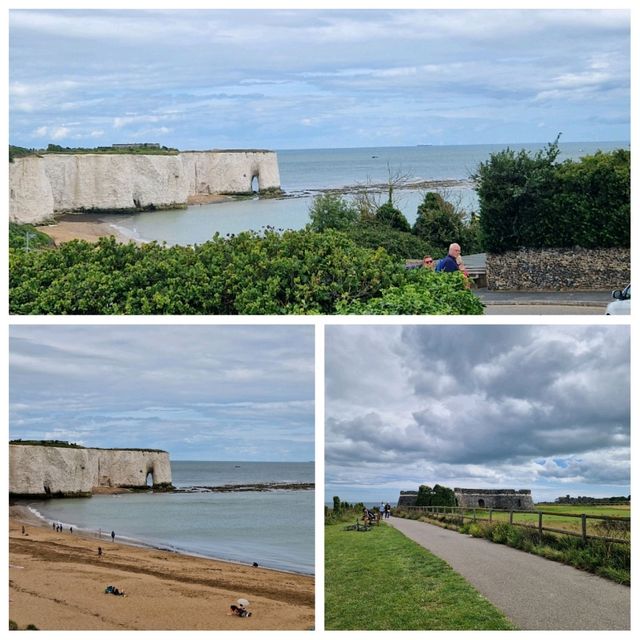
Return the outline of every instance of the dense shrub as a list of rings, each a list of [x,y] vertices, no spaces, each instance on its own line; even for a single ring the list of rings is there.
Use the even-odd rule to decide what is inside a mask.
[[[439,256],[444,255],[442,251],[423,239],[413,234],[393,229],[374,220],[362,220],[345,231],[359,246],[371,249],[383,248],[392,256],[401,259],[421,258],[425,255]]]
[[[374,251],[357,246],[346,234],[331,230],[320,233],[308,231],[288,231],[280,234],[268,229],[263,235],[247,232],[227,238],[216,235],[212,240],[195,247],[169,247],[155,243],[141,245],[117,243],[113,238],[102,239],[95,245],[77,240],[64,244],[58,249],[29,252],[10,250],[10,313],[23,314],[322,314],[366,312],[367,305],[378,305],[371,313],[482,313],[482,305],[454,275],[407,271],[402,263],[381,249]]]
[[[462,216],[451,203],[443,199],[440,194],[433,192],[427,192],[424,197],[423,201],[418,207],[416,220],[413,227],[413,233],[419,237],[427,240],[446,254],[446,250],[451,243],[456,242],[461,243],[461,237],[464,226]]]
[[[308,227],[311,231],[321,232],[327,229],[345,230],[354,225],[359,218],[359,214],[355,207],[345,201],[341,196],[333,194],[323,194],[315,197],[309,211],[309,216],[310,220]]]
[[[390,202],[387,202],[378,207],[375,217],[377,222],[390,228],[398,231],[410,233],[411,227],[403,213]]]
[[[52,238],[36,229],[33,225],[27,224],[9,223],[9,247],[20,250],[35,249],[53,245]]]
[[[553,247],[595,247],[630,246],[630,153],[624,149],[582,158],[579,162],[556,163],[559,150],[557,141],[532,155],[524,150],[516,152],[508,148],[490,156],[489,160],[480,164],[475,176],[481,211],[480,222],[486,250],[497,253],[522,247],[532,248]]]

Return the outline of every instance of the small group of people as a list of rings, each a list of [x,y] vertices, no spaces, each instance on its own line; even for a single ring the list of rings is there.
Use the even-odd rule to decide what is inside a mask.
[[[52,528],[57,532],[61,532],[63,531],[63,527],[62,524],[58,523],[52,523]],[[73,528],[71,527],[70,526],[70,530],[71,534],[73,532]]]
[[[388,502],[386,503],[382,503],[381,506],[381,512],[383,515],[384,519],[388,519],[390,517],[391,513],[391,506]]]
[[[438,272],[449,272],[462,271],[468,278],[468,271],[464,265],[461,256],[461,246],[457,243],[452,243],[449,247],[447,256],[437,261],[428,255],[423,258],[422,264],[424,268],[428,268]]]

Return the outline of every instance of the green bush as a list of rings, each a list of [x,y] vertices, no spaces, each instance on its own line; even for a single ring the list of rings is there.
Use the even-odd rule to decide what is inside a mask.
[[[327,229],[345,230],[353,226],[359,218],[359,214],[355,207],[346,202],[341,196],[333,194],[323,194],[314,198],[313,202],[309,211],[310,220],[308,227],[311,231],[321,232]]]
[[[556,141],[533,155],[523,150],[517,153],[509,148],[491,155],[489,160],[480,164],[474,177],[480,204],[480,226],[486,250],[497,253],[522,247],[534,248],[573,247],[628,247],[630,242],[630,152],[624,149],[585,157],[578,162],[568,161],[557,164],[559,149]]]
[[[378,207],[375,216],[376,220],[387,227],[398,231],[410,233],[411,227],[403,213],[390,202],[387,202]]]
[[[33,225],[27,224],[9,223],[9,247],[17,250],[36,249],[53,246],[53,240],[46,234],[36,229]]]
[[[345,231],[359,246],[371,249],[383,248],[390,255],[399,259],[406,259],[421,258],[426,255],[437,256],[443,255],[442,251],[423,239],[411,233],[401,231],[389,227],[374,220],[361,220]]]
[[[456,211],[454,206],[439,194],[434,192],[427,192],[424,197],[423,201],[418,207],[416,220],[413,226],[413,233],[419,237],[439,248],[439,255],[447,252],[449,245],[454,242],[461,243],[464,224],[462,214]]]
[[[226,238],[216,235],[212,240],[195,247],[167,246],[151,243],[143,245],[119,244],[112,238],[103,238],[96,245],[78,240],[63,244],[59,249],[31,252],[10,250],[10,312],[16,314],[210,314],[221,315],[256,314],[410,313],[482,314],[482,303],[464,287],[463,280],[454,274],[434,274],[423,269],[409,271],[381,248],[374,251],[357,246],[346,234],[332,230],[317,233],[305,230],[280,233],[268,229],[263,235],[247,232]]]

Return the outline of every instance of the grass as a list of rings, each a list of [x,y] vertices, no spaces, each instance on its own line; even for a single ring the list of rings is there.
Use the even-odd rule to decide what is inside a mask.
[[[543,519],[543,527],[565,530],[580,534],[582,525],[580,517],[572,517],[571,513],[577,516],[584,514],[601,517],[630,517],[630,505],[553,505],[541,504],[535,506],[535,510],[530,513],[513,513],[513,524],[524,524],[534,527],[538,525],[538,511],[544,512]],[[622,522],[618,523],[609,523],[605,521],[592,518],[587,518],[587,534],[594,536],[615,537],[624,539],[629,537],[630,526]],[[509,522],[509,512],[493,511],[492,516],[492,523]],[[490,512],[486,509],[476,509],[476,517],[480,520],[488,520]],[[473,515],[473,510],[466,510],[465,515],[465,523],[468,523]],[[551,512],[558,515],[547,515]]]
[[[344,524],[325,525],[325,629],[330,630],[502,630],[515,628],[506,617],[444,562],[387,525],[382,524],[367,532],[345,531]]]

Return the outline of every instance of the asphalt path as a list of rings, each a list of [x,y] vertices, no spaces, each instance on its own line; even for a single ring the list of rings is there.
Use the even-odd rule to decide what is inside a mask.
[[[507,616],[521,630],[630,630],[630,588],[556,562],[483,539],[476,538],[426,523],[399,518],[390,518],[386,522],[446,562]]]

